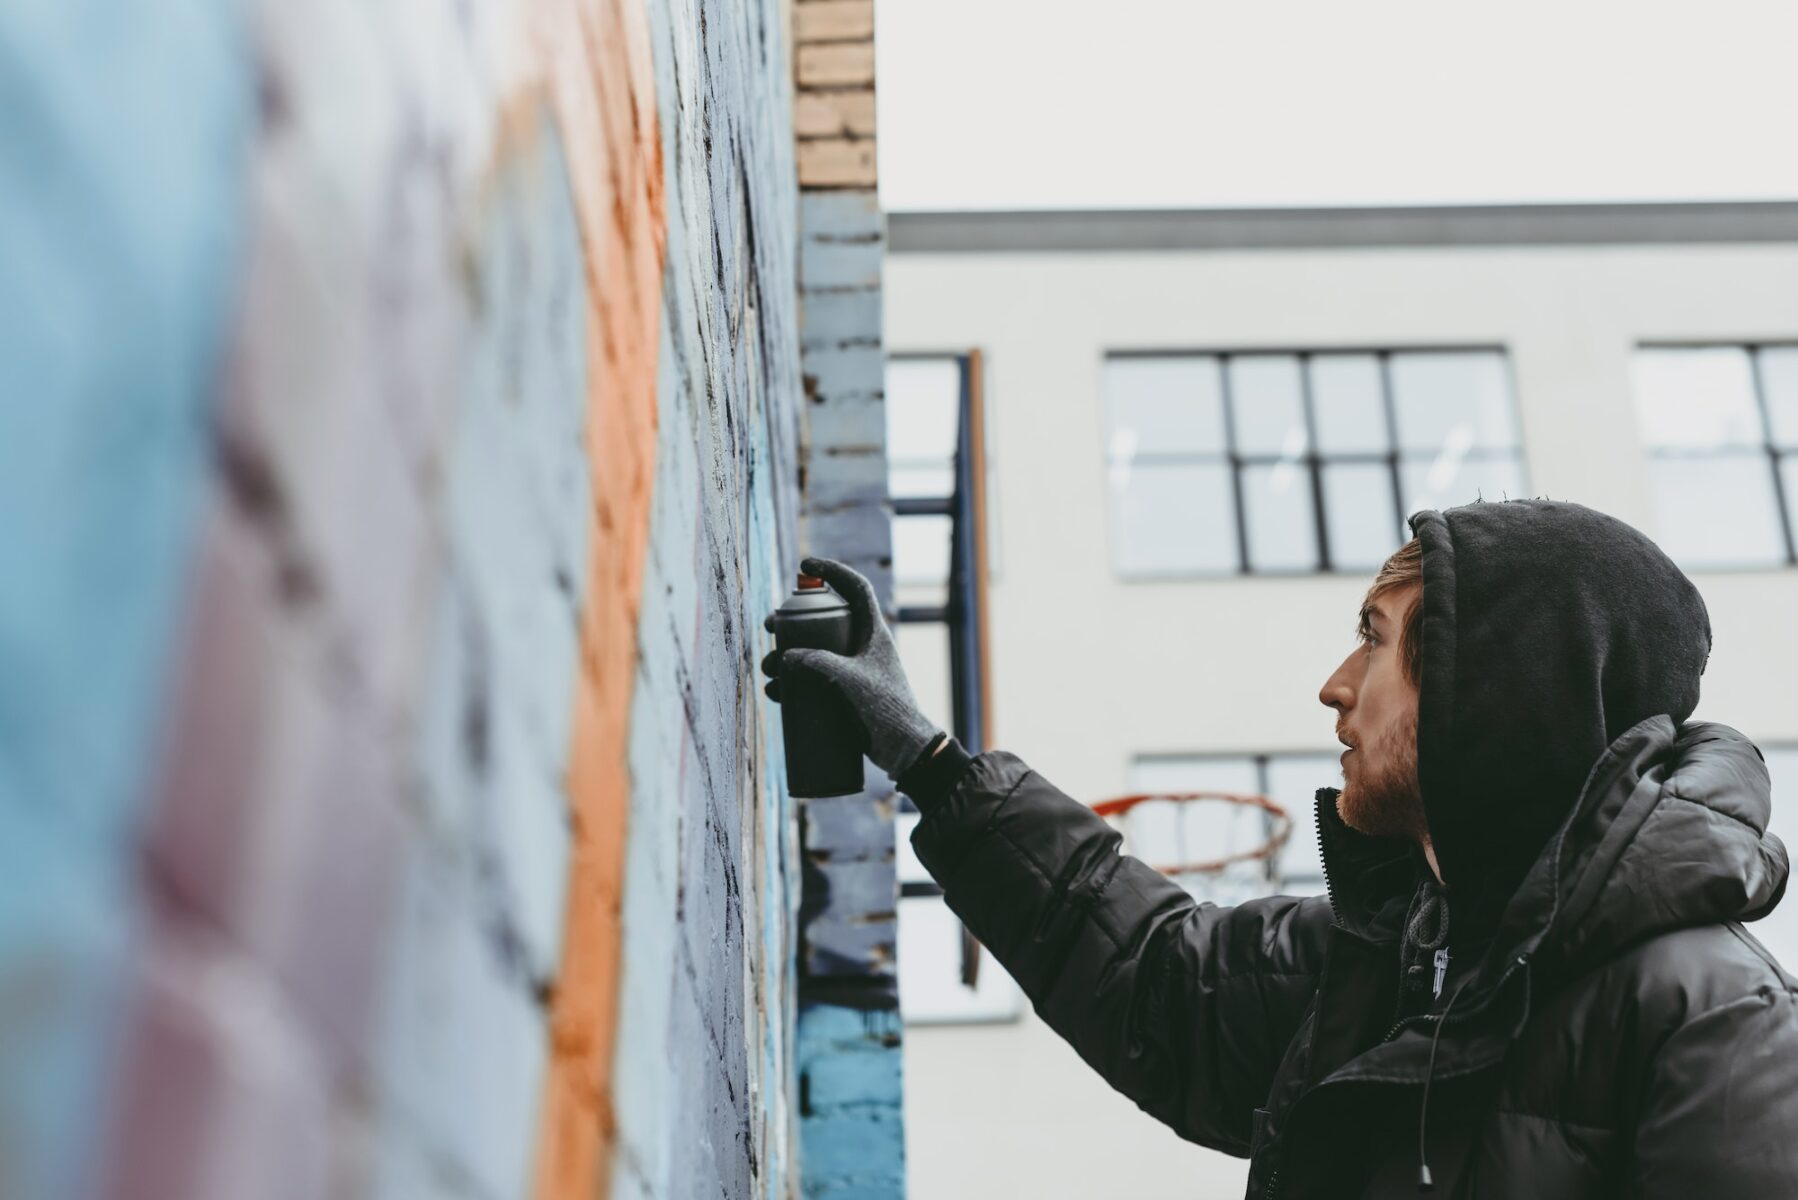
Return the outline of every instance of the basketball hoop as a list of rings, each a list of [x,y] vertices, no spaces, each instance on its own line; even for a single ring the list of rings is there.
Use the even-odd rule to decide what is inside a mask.
[[[1292,819],[1284,809],[1266,796],[1218,791],[1146,792],[1122,796],[1093,804],[1093,812],[1108,820],[1124,837],[1124,849],[1158,871],[1182,882],[1191,892],[1217,892],[1228,875],[1247,885],[1242,868],[1257,865],[1256,880],[1269,886],[1275,881],[1278,858],[1292,831]],[[1205,802],[1234,806],[1262,814],[1261,822],[1245,823],[1238,816],[1215,821],[1205,835],[1211,846],[1228,851],[1220,856],[1198,859],[1188,854],[1187,842],[1192,835],[1187,806]],[[1153,810],[1160,819],[1153,822],[1144,820]],[[1246,823],[1250,831],[1240,832]]]

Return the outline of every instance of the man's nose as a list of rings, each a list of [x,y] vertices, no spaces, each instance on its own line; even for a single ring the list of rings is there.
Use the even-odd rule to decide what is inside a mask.
[[[1325,682],[1317,696],[1323,705],[1341,712],[1353,707],[1355,700],[1355,692],[1348,671],[1349,659],[1345,659]]]

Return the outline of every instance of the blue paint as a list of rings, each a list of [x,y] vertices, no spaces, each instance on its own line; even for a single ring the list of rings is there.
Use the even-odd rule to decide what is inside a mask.
[[[797,1030],[796,1062],[810,1110],[800,1124],[803,1194],[809,1198],[845,1194],[901,1200],[905,1193],[904,1174],[902,1021],[896,1010],[870,1010],[809,1001],[800,1008]]]
[[[868,390],[868,375],[856,354],[840,351],[819,351],[806,356],[807,375],[814,399],[807,409],[809,435],[814,444],[832,446],[831,459],[847,453],[878,454],[878,466],[885,469],[886,404],[879,390]],[[808,499],[822,504],[822,499],[808,484]],[[879,360],[878,350],[871,357]]]
[[[762,987],[758,999],[763,1018],[779,1035],[762,1037],[760,1073],[770,1122],[778,1129],[789,1129],[798,1081],[790,1032],[796,1017],[797,957],[791,952],[793,915],[798,911],[799,892],[798,846],[796,805],[781,782],[786,778],[784,742],[775,713],[752,698],[750,717],[756,730],[759,765],[755,800],[761,825],[760,949]],[[751,495],[748,597],[759,598],[761,610],[770,611],[785,599],[789,582],[783,569],[775,488],[759,487]],[[763,1197],[776,1200],[787,1194],[792,1149],[785,1138],[774,1137],[764,1147]],[[766,480],[774,449],[771,432],[765,423],[751,442],[750,477]],[[751,656],[757,663],[773,646],[773,637],[757,624],[750,626]]]
[[[441,664],[449,675],[432,686],[458,697],[450,712],[431,696],[432,722],[421,745],[432,756],[450,754],[454,763],[425,760],[426,774],[465,791],[444,806],[462,817],[482,902],[498,935],[515,940],[532,984],[549,981],[559,960],[570,835],[565,781],[579,652],[580,611],[587,581],[587,526],[591,519],[591,479],[583,437],[587,395],[585,320],[588,302],[583,252],[560,132],[545,110],[526,140],[510,147],[485,204],[460,420],[450,461],[450,539],[459,595],[453,636],[466,642]]]
[[[882,242],[871,240],[845,241],[806,240],[801,248],[801,283],[808,289],[869,289],[877,286],[880,278],[884,249]]]
[[[122,1008],[129,922],[118,915],[129,910],[118,862],[98,849],[73,839],[19,805],[0,803],[0,990],[0,1148],[0,1195],[12,1200],[54,1200],[83,1194],[83,1173],[93,1165],[97,1114],[103,1112]]]
[[[801,1195],[808,1197],[851,1195],[867,1200],[904,1200],[904,1127],[897,1106],[863,1112],[842,1112],[803,1119],[801,1131],[805,1168]]]
[[[243,233],[242,202],[255,96],[243,12],[228,0],[176,0],[141,9],[89,0],[14,0],[0,8],[0,363],[0,741],[0,1070],[0,1195],[26,1200],[80,1195],[114,1066],[132,910],[132,837],[155,772],[158,730],[209,451],[209,425]]]
[[[481,1196],[526,1195],[549,1044],[540,989],[553,981],[561,956],[571,835],[566,786],[591,507],[591,481],[583,439],[587,394],[585,262],[560,132],[545,110],[525,140],[503,147],[491,192],[483,197],[470,300],[472,314],[446,485],[449,560],[439,593],[413,759],[433,831],[409,865],[382,1007],[378,1101],[400,1145],[382,1161],[377,1196],[407,1197],[421,1157],[474,1179]]]
[[[406,863],[376,1037],[377,1108],[384,1140],[411,1141],[448,1176],[466,1176],[476,1183],[470,1194],[488,1197],[525,1196],[547,1054],[547,1040],[542,1009],[496,957],[460,862],[428,845],[419,847]],[[395,1172],[376,1181],[377,1200],[408,1200],[417,1193],[406,1190],[407,1155],[402,1153],[385,1165]]]
[[[805,302],[807,317],[803,333],[802,345],[806,350],[868,340],[870,329],[880,329],[882,320],[882,294],[878,288],[869,287],[855,290],[819,291],[808,295]]]
[[[834,1048],[831,1053],[808,1059],[804,1065],[808,1103],[814,1113],[897,1107],[903,1103],[903,1072],[899,1054],[886,1047],[864,1043]]]
[[[807,1197],[903,1197],[905,1188],[902,1088],[902,1028],[896,1006],[897,947],[894,896],[891,782],[874,770],[861,797],[806,806],[805,822],[818,810],[822,825],[807,871],[798,1022],[798,1071],[810,1111],[801,1123],[801,1191]],[[886,496],[883,332],[880,299],[885,242],[883,217],[875,190],[808,190],[800,202],[800,282],[805,336],[801,361],[806,384],[807,488],[802,498],[803,552],[847,561],[868,577],[884,610],[892,620],[891,511]],[[853,804],[865,811],[851,816],[844,809]]]
[[[0,9],[0,277],[0,574],[0,804],[26,805],[106,841],[125,837],[142,802],[208,449],[208,428],[241,238],[244,165],[253,112],[253,83],[239,6],[226,0],[175,0],[144,9],[85,0],[17,0]]]
[[[752,665],[772,646],[760,619],[784,598],[797,562],[799,401],[796,197],[784,45],[760,33],[784,27],[776,2],[699,4],[651,9],[668,215],[657,387],[658,439],[649,548],[639,609],[637,672],[631,723],[632,806],[623,899],[623,969],[613,1095],[618,1124],[611,1191],[619,1197],[790,1197],[797,1193],[794,1021],[797,884],[796,814],[785,792],[779,727]]]

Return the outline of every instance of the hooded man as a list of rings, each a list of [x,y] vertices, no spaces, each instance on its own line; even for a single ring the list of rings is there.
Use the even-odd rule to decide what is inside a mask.
[[[782,671],[816,673],[858,714],[873,758],[924,813],[912,841],[950,906],[1017,980],[1039,1014],[1118,1090],[1188,1140],[1249,1159],[1249,1197],[1390,1197],[1430,1190],[1477,1197],[1798,1197],[1798,984],[1742,926],[1777,905],[1789,874],[1785,847],[1767,831],[1771,784],[1759,751],[1733,728],[1691,721],[1712,636],[1698,591],[1651,541],[1624,523],[1575,504],[1524,499],[1415,514],[1410,542],[1378,574],[1361,613],[1361,642],[1319,692],[1344,742],[1344,786],[1315,796],[1327,896],[1262,898],[1228,908],[1201,902],[1119,848],[1117,832],[1007,751],[971,756],[918,712],[867,580],[831,559],[804,561],[848,598],[859,620],[856,654],[779,650],[763,661],[776,700]]]

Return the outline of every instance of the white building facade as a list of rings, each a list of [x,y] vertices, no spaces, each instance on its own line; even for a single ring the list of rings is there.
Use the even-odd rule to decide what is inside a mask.
[[[894,214],[886,284],[890,427],[898,493],[904,446],[931,440],[914,422],[953,371],[976,371],[986,428],[988,746],[1013,751],[1068,793],[1089,802],[1137,790],[1214,788],[1267,794],[1301,819],[1272,879],[1232,878],[1224,892],[1322,890],[1304,811],[1314,788],[1339,782],[1332,719],[1316,692],[1353,643],[1355,614],[1374,565],[1399,542],[1409,510],[1520,495],[1578,501],[1642,527],[1688,569],[1708,603],[1716,639],[1697,716],[1737,726],[1764,747],[1775,774],[1775,828],[1798,836],[1798,205],[1761,204],[1267,213]],[[971,989],[961,981],[958,927],[938,901],[913,895],[900,910],[909,1168],[913,1196],[1239,1196],[1247,1164],[1185,1143],[1114,1093],[1041,1023],[989,959]],[[901,628],[900,643],[921,702],[948,726],[942,647],[923,631]],[[928,528],[907,532],[894,529],[900,598],[929,604],[937,568]],[[1262,831],[1212,806],[1183,835],[1240,850]],[[1798,902],[1753,929],[1789,964],[1798,964]]]

